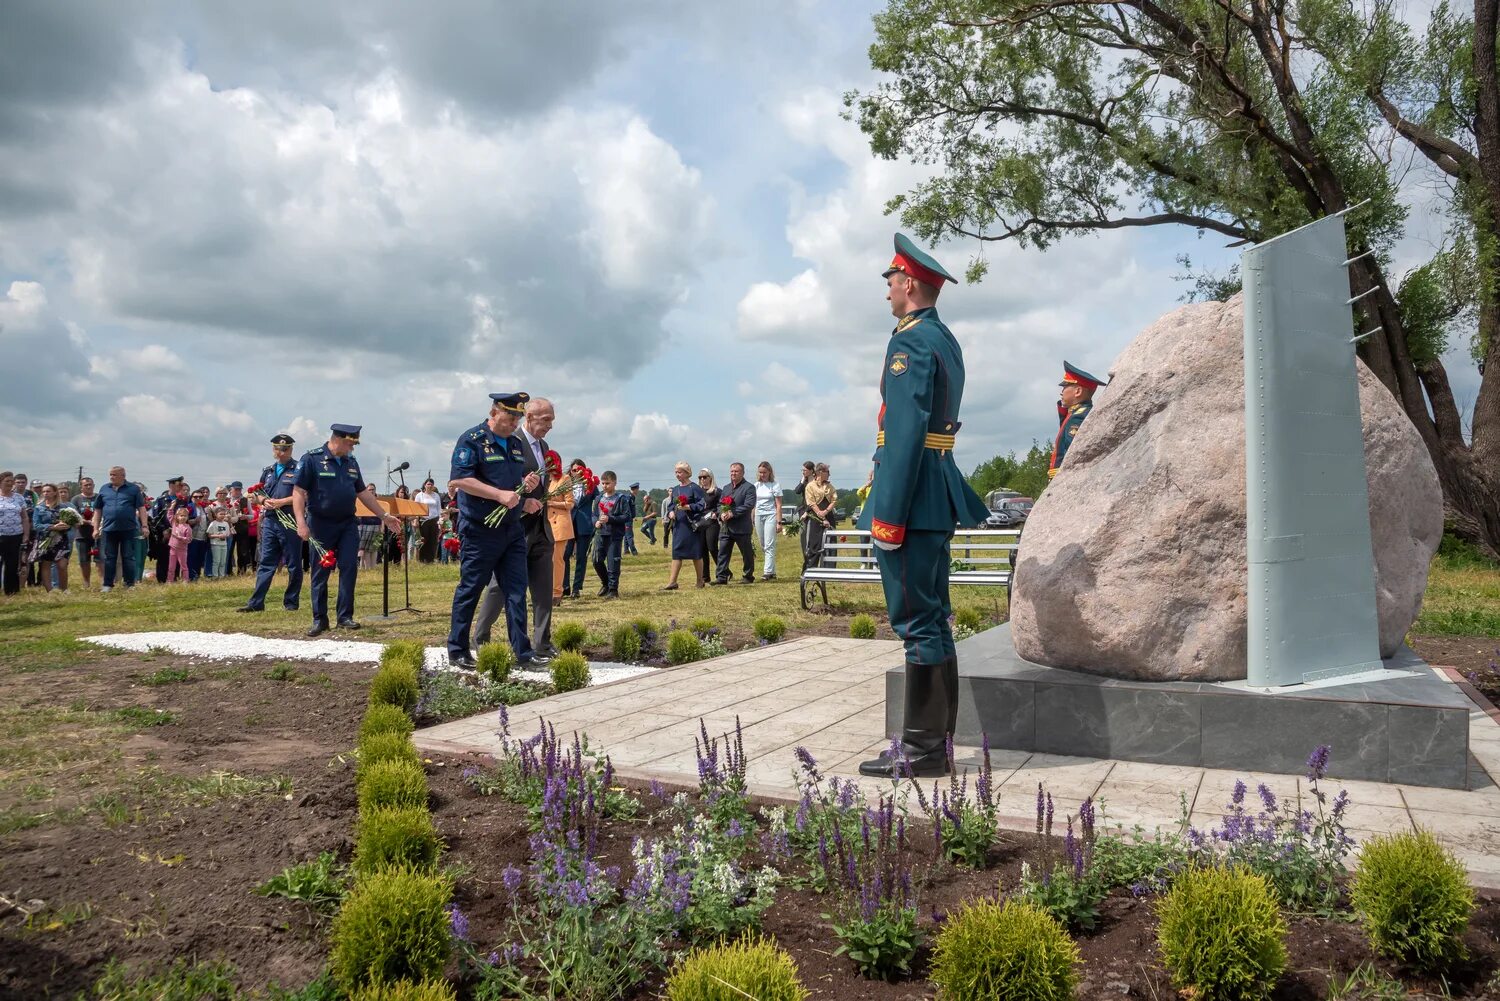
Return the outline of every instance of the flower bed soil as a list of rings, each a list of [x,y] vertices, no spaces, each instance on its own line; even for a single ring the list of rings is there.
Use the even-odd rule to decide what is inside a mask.
[[[109,789],[133,804],[131,817],[110,827],[98,809],[0,836],[0,894],[26,907],[45,902],[32,930],[17,908],[0,912],[0,999],[70,998],[89,986],[112,957],[144,970],[161,970],[180,957],[227,960],[237,968],[241,987],[299,986],[316,976],[326,960],[326,924],[301,905],[254,895],[251,888],[291,864],[330,850],[349,860],[356,808],[350,750],[365,707],[370,668],[362,665],[295,665],[308,681],[300,684],[263,678],[266,664],[249,664],[225,678],[222,665],[193,665],[180,657],[100,657],[72,668],[0,678],[0,696],[11,706],[161,707],[178,714],[170,725],[145,728],[123,740],[116,772],[97,786],[58,798],[59,811]],[[472,937],[485,946],[509,940],[510,907],[499,877],[506,865],[526,865],[528,828],[522,808],[475,792],[459,776],[469,760],[436,758],[428,763],[435,821],[448,845],[446,861],[461,868],[455,900],[469,916]],[[866,982],[839,956],[825,920],[829,898],[784,885],[766,918],[765,930],[792,953],[814,998],[911,999],[932,997],[921,954],[916,977],[894,983]],[[1085,962],[1080,998],[1176,996],[1155,958],[1153,904],[1117,891],[1104,905],[1101,927],[1079,939]],[[1327,998],[1329,979],[1373,960],[1356,924],[1295,917],[1291,921],[1289,972],[1273,996],[1283,1001]],[[983,873],[940,866],[920,898],[925,927],[962,901],[1015,886],[1020,865],[1038,850],[1032,837],[1006,834]],[[136,783],[142,769],[199,779],[221,770],[247,777],[286,776],[293,791],[194,801],[145,794]],[[1453,997],[1481,997],[1500,960],[1500,897],[1482,892],[1467,939],[1474,959],[1449,983]],[[655,831],[646,818],[607,823],[602,840],[611,864],[628,864],[631,838]],[[162,667],[187,666],[192,681],[147,687],[141,679]],[[1438,983],[1406,977],[1416,996],[1440,996]],[[631,997],[655,998],[660,980],[642,984]],[[54,783],[66,788],[77,779],[61,766]],[[15,806],[17,790],[7,786],[1,808]],[[69,909],[86,906],[88,916],[61,921]]]

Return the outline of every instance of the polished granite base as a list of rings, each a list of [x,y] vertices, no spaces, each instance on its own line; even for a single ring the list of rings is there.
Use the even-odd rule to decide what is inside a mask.
[[[1250,689],[1244,683],[1152,682],[1115,679],[1028,663],[1015,654],[1008,625],[999,626],[958,643],[960,674],[957,743],[976,744],[987,734],[991,747],[1087,757],[1290,774],[1303,772],[1308,754],[1321,743],[1333,747],[1329,773],[1337,777],[1463,789],[1470,788],[1468,742],[1469,700],[1406,648],[1385,663],[1385,670],[1331,683],[1271,690]],[[904,668],[887,673],[886,725],[891,734],[900,731]]]

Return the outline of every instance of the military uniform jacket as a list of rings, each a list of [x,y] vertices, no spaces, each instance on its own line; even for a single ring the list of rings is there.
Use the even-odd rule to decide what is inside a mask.
[[[307,492],[307,514],[328,521],[342,521],[354,518],[356,497],[367,488],[357,461],[352,453],[340,460],[333,456],[324,445],[304,453],[297,466],[294,484]]]
[[[456,444],[450,466],[450,480],[473,478],[502,490],[518,491],[528,470],[524,440],[517,436],[497,437],[484,422],[463,432]],[[484,519],[500,505],[497,501],[478,497],[460,490],[456,501],[462,518],[461,525],[464,531],[509,531],[522,530],[522,519],[519,504],[494,530],[484,524]]]
[[[952,439],[962,426],[958,419],[965,378],[961,347],[931,306],[909,313],[897,326],[889,342],[881,379],[882,404],[879,418],[873,487],[859,517],[858,528],[869,530],[875,539],[900,545],[908,530],[952,532],[958,524],[981,525],[989,514],[985,504],[967,484],[953,460]]]
[[[1066,414],[1062,415],[1048,474],[1050,479],[1056,475],[1062,464],[1065,456],[1084,420],[1091,411],[1093,405],[1092,401],[1084,401],[1070,407]]]
[[[281,464],[281,472],[278,476],[276,463],[263,468],[258,482],[267,499],[282,499],[291,496],[296,483],[297,463]]]

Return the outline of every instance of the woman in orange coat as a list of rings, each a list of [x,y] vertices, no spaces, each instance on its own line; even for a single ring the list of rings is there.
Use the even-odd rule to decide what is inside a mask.
[[[572,491],[561,491],[560,495],[547,501],[547,515],[554,539],[553,574],[553,599],[554,605],[561,601],[566,575],[565,550],[575,535],[571,513],[574,503]],[[550,477],[547,491],[549,495],[557,492],[565,478],[559,469]]]

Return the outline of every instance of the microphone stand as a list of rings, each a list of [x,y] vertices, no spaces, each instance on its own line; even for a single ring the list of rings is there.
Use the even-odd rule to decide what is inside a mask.
[[[383,612],[382,619],[390,620],[394,615],[389,605],[389,570],[391,550],[390,544],[391,534],[390,529],[384,528],[383,535],[382,568]],[[425,613],[421,610],[412,606],[410,602],[410,585],[409,581],[410,553],[406,551],[403,555],[403,570],[405,590],[405,605],[394,612],[408,612],[420,615]],[[405,489],[404,473],[401,469],[396,469],[401,486]]]

